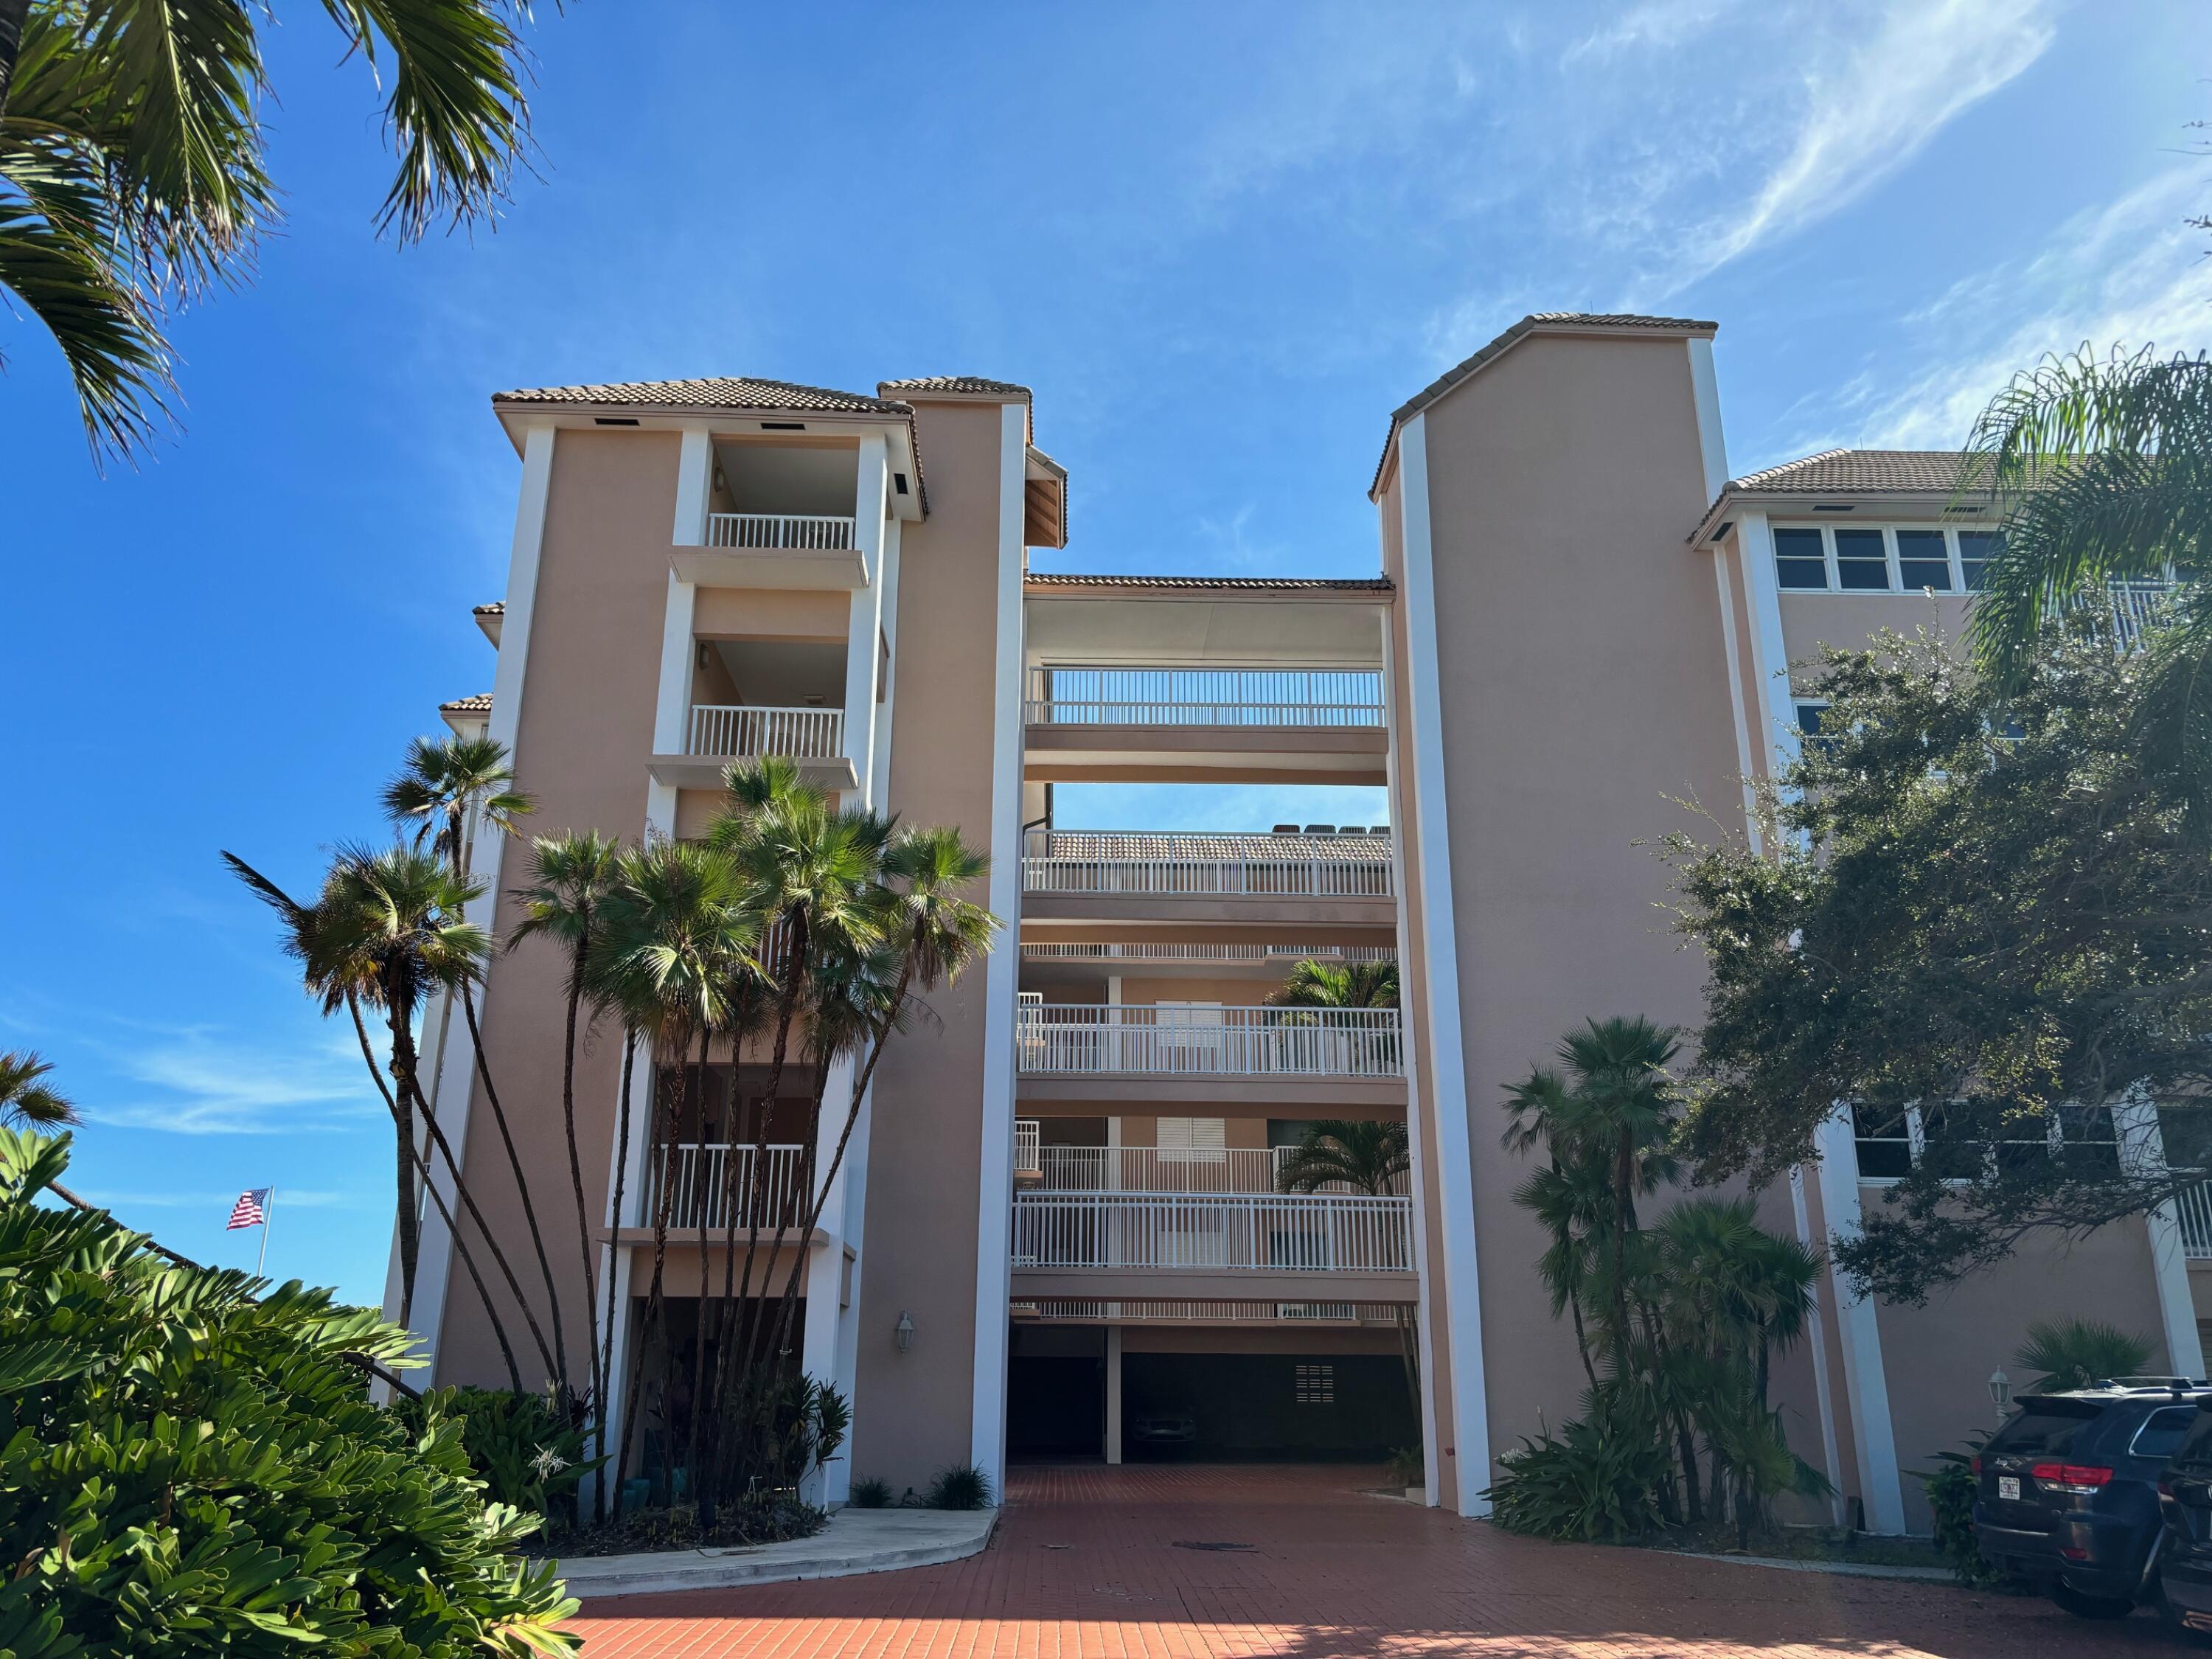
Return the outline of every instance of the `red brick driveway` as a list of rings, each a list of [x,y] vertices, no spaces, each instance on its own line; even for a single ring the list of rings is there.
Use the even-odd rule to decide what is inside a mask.
[[[579,1615],[587,1659],[705,1659],[706,1656],[774,1656],[774,1659],[1133,1659],[1136,1656],[1314,1656],[1468,1654],[1498,1659],[1657,1659],[1847,1655],[1998,1659],[2046,1654],[2072,1659],[2179,1654],[2148,1615],[2101,1626],[2075,1620],[2039,1601],[1975,1595],[1940,1584],[1778,1571],[1648,1553],[1533,1543],[1440,1513],[1358,1493],[1373,1473],[1329,1468],[1092,1468],[1016,1470],[1002,1526],[987,1552],[950,1565],[847,1579],[599,1601]]]

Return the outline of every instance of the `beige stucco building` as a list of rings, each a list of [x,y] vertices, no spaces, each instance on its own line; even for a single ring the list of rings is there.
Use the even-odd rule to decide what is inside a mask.
[[[523,466],[507,592],[477,616],[498,649],[492,693],[445,705],[448,723],[501,738],[544,827],[686,836],[708,822],[729,760],[786,753],[843,799],[961,830],[994,856],[988,896],[1008,936],[884,1061],[806,1260],[802,1364],[852,1395],[854,1440],[828,1480],[833,1501],[858,1471],[904,1487],[969,1459],[995,1476],[1013,1455],[1360,1455],[1419,1444],[1430,1501],[1477,1514],[1499,1452],[1576,1409],[1582,1373],[1534,1271],[1543,1241],[1510,1197],[1528,1166],[1501,1146],[1501,1091],[1587,1014],[1696,1023],[1702,969],[1666,925],[1666,872],[1648,848],[1696,801],[1741,827],[1745,778],[1769,773],[1812,715],[1790,692],[1789,664],[1886,625],[1958,625],[1988,531],[1952,506],[1946,457],[1843,451],[1732,482],[1724,457],[1709,323],[1648,317],[1529,317],[1395,412],[1375,479],[1380,574],[1327,581],[1032,574],[1028,550],[1066,544],[1066,473],[1036,446],[1029,391],[981,379],[886,381],[872,397],[741,379],[552,388],[494,398]],[[2109,1228],[2068,1255],[2036,1250],[1917,1311],[1856,1302],[1824,1281],[1817,1328],[1777,1378],[1792,1442],[1875,1531],[1923,1523],[1913,1469],[1990,1419],[1986,1381],[2039,1313],[2087,1310],[2158,1340],[2172,1370],[2202,1374],[2188,1249],[2212,1230],[2164,1215]],[[1054,825],[1054,786],[1100,781],[1381,786],[1388,822],[1224,835],[1073,832]],[[483,996],[483,1039],[541,1190],[562,1192],[558,955],[526,949],[499,958]],[[647,1146],[642,1066],[631,1146],[616,1145],[620,1042],[604,1032],[582,1059],[578,1095],[606,1272],[643,1291],[644,1190],[720,1155],[710,1146]],[[1404,1192],[1278,1195],[1276,1164],[1306,1121],[1402,1118],[1413,1151]],[[1768,1224],[1814,1242],[1854,1224],[1898,1149],[1857,1145],[1846,1116],[1798,1181],[1763,1198]],[[497,1358],[431,1216],[416,1306],[441,1381],[491,1380]],[[473,1093],[467,1037],[433,1012],[424,1041],[482,1203],[507,1225],[512,1184]],[[1289,1024],[1266,996],[1302,957],[1399,964],[1404,1005]],[[503,893],[518,854],[484,839],[477,872]],[[1402,1383],[1401,1321],[1419,1340],[1418,1404]],[[672,1252],[672,1295],[697,1281],[696,1244]],[[607,1211],[618,1158],[632,1197]]]

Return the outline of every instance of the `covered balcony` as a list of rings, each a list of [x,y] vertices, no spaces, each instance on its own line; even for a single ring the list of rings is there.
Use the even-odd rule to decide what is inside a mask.
[[[695,544],[676,546],[672,564],[678,578],[708,587],[860,589],[871,580],[868,550],[879,544],[865,538],[858,511],[863,492],[862,451],[857,439],[741,437],[732,434],[715,438],[703,526]],[[890,463],[896,475],[908,467],[902,439],[893,432]],[[911,496],[894,491],[890,507],[895,514]]]
[[[846,650],[842,644],[741,639],[697,641],[691,703],[686,712],[682,753],[653,756],[653,775],[658,781],[684,788],[719,788],[726,767],[738,760],[782,757],[795,761],[805,781],[833,791],[857,788],[857,771],[847,749],[844,714]]]
[[[647,1180],[639,1185],[625,1226],[650,1229],[665,1200],[671,1231],[723,1231],[732,1221],[740,1232],[754,1224],[772,1231],[786,1215],[803,1220],[803,1206],[796,1200],[805,1170],[805,1147],[793,1144],[771,1144],[763,1150],[753,1146],[690,1142],[665,1146],[651,1164]]]
[[[1044,781],[1131,778],[1382,783],[1387,741],[1381,669],[1366,665],[1115,664],[1094,662],[1032,663],[1028,671],[1024,700],[1028,776]]]
[[[1392,927],[1395,921],[1395,878],[1389,835],[1361,826],[1341,832],[1259,835],[1032,830],[1024,839],[1023,915],[1034,921],[1160,920],[1206,923],[1253,921]]]
[[[1030,1076],[1141,1074],[1149,1076],[1399,1078],[1403,1075],[1400,1014],[1397,1009],[1312,1008],[1261,1006],[1045,1004],[1024,1002],[1018,1024],[1019,1070]]]

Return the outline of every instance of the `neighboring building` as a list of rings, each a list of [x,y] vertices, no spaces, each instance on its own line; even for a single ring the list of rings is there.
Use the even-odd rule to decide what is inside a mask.
[[[1575,1411],[1583,1377],[1534,1273],[1542,1239],[1511,1198],[1528,1164],[1500,1147],[1501,1091],[1587,1014],[1697,1022],[1702,970],[1660,915],[1667,871],[1647,849],[1696,799],[1726,815],[1792,745],[1802,719],[1787,665],[1888,625],[1957,627],[1991,532],[1951,501],[1955,456],[1838,452],[1731,482],[1724,462],[1708,323],[1640,316],[1529,317],[1395,412],[1375,479],[1382,574],[1348,581],[1032,574],[1026,551],[1066,544],[1066,473],[1036,446],[1025,388],[966,378],[884,382],[872,397],[740,379],[552,388],[493,399],[524,465],[507,593],[476,617],[499,651],[492,694],[444,705],[448,723],[501,738],[544,827],[686,836],[708,821],[729,760],[781,752],[842,799],[962,830],[994,856],[987,902],[1018,930],[888,1052],[807,1261],[802,1364],[852,1395],[855,1436],[827,1495],[860,1470],[902,1487],[969,1458],[997,1475],[1008,1455],[1364,1455],[1421,1443],[1431,1501],[1477,1514],[1498,1454]],[[2071,1306],[2161,1337],[2171,1369],[2203,1372],[2184,1238],[2212,1248],[2212,1230],[2165,1217],[2110,1226],[2067,1255],[2037,1248],[1917,1311],[1850,1302],[1824,1281],[1818,1327],[1776,1378],[1792,1442],[1880,1531],[1925,1522],[1912,1469],[1990,1420],[1986,1383],[2039,1313]],[[1085,833],[1054,826],[1054,784],[1108,781],[1384,786],[1388,823],[1285,825],[1273,834]],[[559,1135],[561,963],[550,950],[500,957],[483,999],[483,1036],[539,1191],[568,1190]],[[1276,1195],[1279,1151],[1320,1116],[1407,1120],[1414,1159],[1404,1194]],[[1814,1241],[1844,1227],[1911,1145],[1838,1119],[1818,1170],[1764,1200],[1768,1224]],[[430,1217],[416,1305],[441,1381],[493,1381],[501,1369]],[[1405,1006],[1289,1021],[1266,995],[1301,957],[1399,963]],[[495,1141],[473,1109],[467,1036],[434,1013],[424,1042],[494,1225],[520,1229]],[[602,1030],[579,1065],[591,1201],[608,1205],[620,1073],[619,1035]],[[638,1068],[630,1194],[714,1152],[644,1145],[650,1066]],[[635,1195],[605,1236],[611,1271],[641,1292],[649,1233]],[[504,892],[516,854],[483,839],[477,872]],[[1400,1357],[1401,1319],[1418,1331],[1418,1421]],[[678,1244],[670,1290],[697,1284],[697,1244]],[[810,1132],[771,1103],[779,1145]]]

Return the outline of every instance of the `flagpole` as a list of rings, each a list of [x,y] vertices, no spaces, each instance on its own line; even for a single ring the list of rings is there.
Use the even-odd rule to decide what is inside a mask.
[[[275,1189],[272,1186],[269,1190],[264,1205],[259,1253],[257,1263],[257,1278],[264,1276],[263,1269],[265,1266],[266,1248],[273,1212]]]

